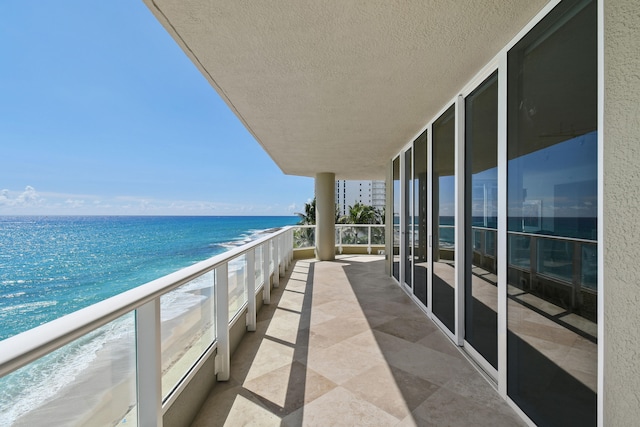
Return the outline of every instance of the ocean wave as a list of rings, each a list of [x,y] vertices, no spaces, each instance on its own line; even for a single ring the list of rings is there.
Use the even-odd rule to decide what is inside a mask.
[[[215,244],[223,247],[230,249],[244,245],[265,236],[265,235],[274,233],[282,229],[279,227],[274,227],[276,228],[260,229],[251,229],[246,232],[242,234],[237,238],[233,240]]]
[[[7,307],[0,308],[0,312],[5,313],[11,312],[15,312],[21,315],[37,309],[53,306],[59,303],[56,301],[38,301],[40,302],[27,303],[14,305]],[[3,296],[8,298],[8,295]],[[24,291],[22,294],[24,295]]]
[[[126,315],[71,343],[0,379],[0,426],[10,426],[17,420],[30,412],[35,410],[61,393],[63,389],[81,377],[82,373],[90,367],[97,357],[98,352],[107,346],[126,338],[133,344],[133,315]]]
[[[194,307],[199,305],[209,297],[203,290],[210,288],[211,290],[210,295],[213,295],[213,281],[210,275],[204,275],[166,294],[161,297],[161,322],[165,322],[178,317],[188,312]],[[208,276],[211,280],[205,280]]]
[[[0,295],[0,298],[5,298],[7,299],[20,297],[25,295],[27,293],[23,292],[16,292],[16,293]]]

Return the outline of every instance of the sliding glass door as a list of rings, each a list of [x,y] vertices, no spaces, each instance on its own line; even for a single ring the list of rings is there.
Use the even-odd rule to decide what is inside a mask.
[[[428,211],[427,202],[427,186],[428,182],[427,167],[427,133],[425,130],[414,142],[413,148],[414,156],[413,191],[413,215],[414,229],[413,234],[414,238],[413,251],[413,272],[414,281],[413,292],[416,298],[426,307],[427,305],[427,271],[428,252],[427,237],[428,239],[427,218]]]
[[[596,424],[597,361],[597,303],[599,290],[597,284],[598,159],[597,138],[597,5],[595,1],[563,1],[508,52],[508,98],[507,102],[508,132],[508,238],[507,377],[508,394],[536,424],[561,426],[574,425],[587,426]]]
[[[465,98],[465,259],[464,266],[465,340],[495,371],[498,367],[497,316],[498,308],[497,232],[498,202],[498,78],[497,71]]]
[[[433,139],[432,219],[432,312],[446,327],[451,333],[455,333],[455,224],[455,107],[453,105],[435,121],[432,127]]]
[[[398,281],[400,281],[400,241],[401,237],[400,228],[401,197],[400,173],[400,157],[398,156],[393,160],[392,167],[392,177],[393,181],[392,186],[392,200],[393,204],[392,221],[393,247],[392,245],[393,254],[392,273],[394,278]]]
[[[597,421],[598,359],[598,308],[600,293],[598,278],[598,208],[602,195],[598,194],[598,88],[597,7],[596,0],[563,0],[531,26],[531,30],[498,56],[486,72],[467,85],[449,108],[437,117],[425,118],[426,129],[393,160],[394,242],[394,276],[421,307],[426,308],[450,339],[460,346],[493,378],[503,396],[508,397],[537,425],[560,426],[572,425],[593,426]]]

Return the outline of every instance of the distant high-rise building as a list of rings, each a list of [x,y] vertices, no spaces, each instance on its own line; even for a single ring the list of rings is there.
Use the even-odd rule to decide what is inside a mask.
[[[348,215],[349,207],[359,203],[366,205],[370,205],[380,210],[384,209],[385,204],[386,190],[385,181],[371,180],[336,180],[336,203],[338,206],[340,215]]]

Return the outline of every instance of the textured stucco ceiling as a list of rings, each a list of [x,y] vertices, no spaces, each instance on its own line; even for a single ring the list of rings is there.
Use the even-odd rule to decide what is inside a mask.
[[[454,1],[450,0],[362,1],[334,0],[307,1],[203,0],[143,0],[284,173],[311,177],[319,172],[335,172],[338,179],[372,179],[384,177],[387,162],[405,144],[546,4],[547,0]]]

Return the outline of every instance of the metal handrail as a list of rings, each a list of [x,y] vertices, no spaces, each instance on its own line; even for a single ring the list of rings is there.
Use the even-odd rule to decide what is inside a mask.
[[[597,240],[593,240],[589,239],[568,237],[552,235],[535,233],[525,232],[507,231],[507,234],[515,235],[519,235],[527,237],[533,237],[549,239],[568,241],[583,243],[592,244],[598,244]]]

